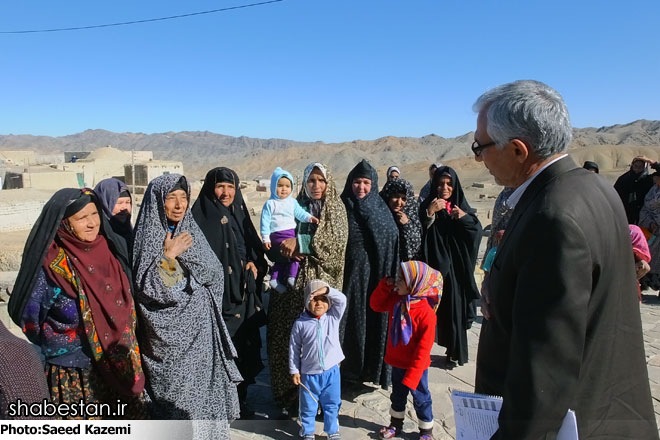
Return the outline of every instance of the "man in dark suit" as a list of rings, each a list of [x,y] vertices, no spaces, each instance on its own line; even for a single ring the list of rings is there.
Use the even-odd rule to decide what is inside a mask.
[[[569,408],[575,411],[580,439],[657,439],[658,435],[650,393],[636,288],[634,261],[625,213],[616,192],[602,179],[577,165],[564,153],[572,137],[569,116],[562,98],[554,89],[535,81],[518,81],[497,87],[481,96],[473,106],[478,115],[473,149],[477,161],[482,161],[499,184],[517,189],[506,201],[513,212],[482,290],[485,320],[482,326],[477,359],[475,392],[503,396],[503,404],[499,417],[499,429],[492,439],[554,439]]]

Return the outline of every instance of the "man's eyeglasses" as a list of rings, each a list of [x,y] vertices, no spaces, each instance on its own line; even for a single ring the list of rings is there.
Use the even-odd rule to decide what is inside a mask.
[[[473,152],[476,157],[479,157],[484,149],[488,148],[488,147],[496,145],[496,142],[492,142],[482,145],[480,145],[476,140],[472,143],[471,148]]]

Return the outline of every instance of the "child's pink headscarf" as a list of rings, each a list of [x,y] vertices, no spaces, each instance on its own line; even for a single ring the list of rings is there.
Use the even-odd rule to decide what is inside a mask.
[[[629,225],[630,234],[632,243],[633,251],[636,257],[640,260],[646,261],[647,263],[651,261],[651,257],[647,241],[642,231],[638,226],[634,225]]]
[[[443,284],[443,279],[441,273],[422,262],[418,261],[409,261],[400,263],[400,267],[404,277],[405,282],[410,291],[409,295],[403,297],[396,304],[393,310],[393,315],[390,333],[393,347],[402,341],[405,346],[409,343],[413,331],[411,318],[409,314],[410,302],[411,299],[426,299],[433,310],[437,309],[442,292]]]

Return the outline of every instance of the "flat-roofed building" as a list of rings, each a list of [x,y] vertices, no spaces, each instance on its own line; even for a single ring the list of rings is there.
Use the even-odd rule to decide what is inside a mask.
[[[178,161],[151,160],[143,163],[135,163],[135,194],[143,194],[150,181],[159,176],[166,174],[184,174],[182,162]],[[132,165],[127,163],[124,167],[125,182],[131,191],[133,191],[133,184]]]

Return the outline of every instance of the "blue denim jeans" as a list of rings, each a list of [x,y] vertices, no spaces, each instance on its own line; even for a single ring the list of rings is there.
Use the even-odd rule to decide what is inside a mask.
[[[414,407],[420,426],[424,423],[433,423],[432,402],[431,394],[428,388],[428,369],[424,371],[422,376],[416,389],[412,390],[401,383],[407,370],[399,368],[392,367],[392,392],[390,398],[393,412],[401,413],[405,412],[408,393],[412,393]]]

